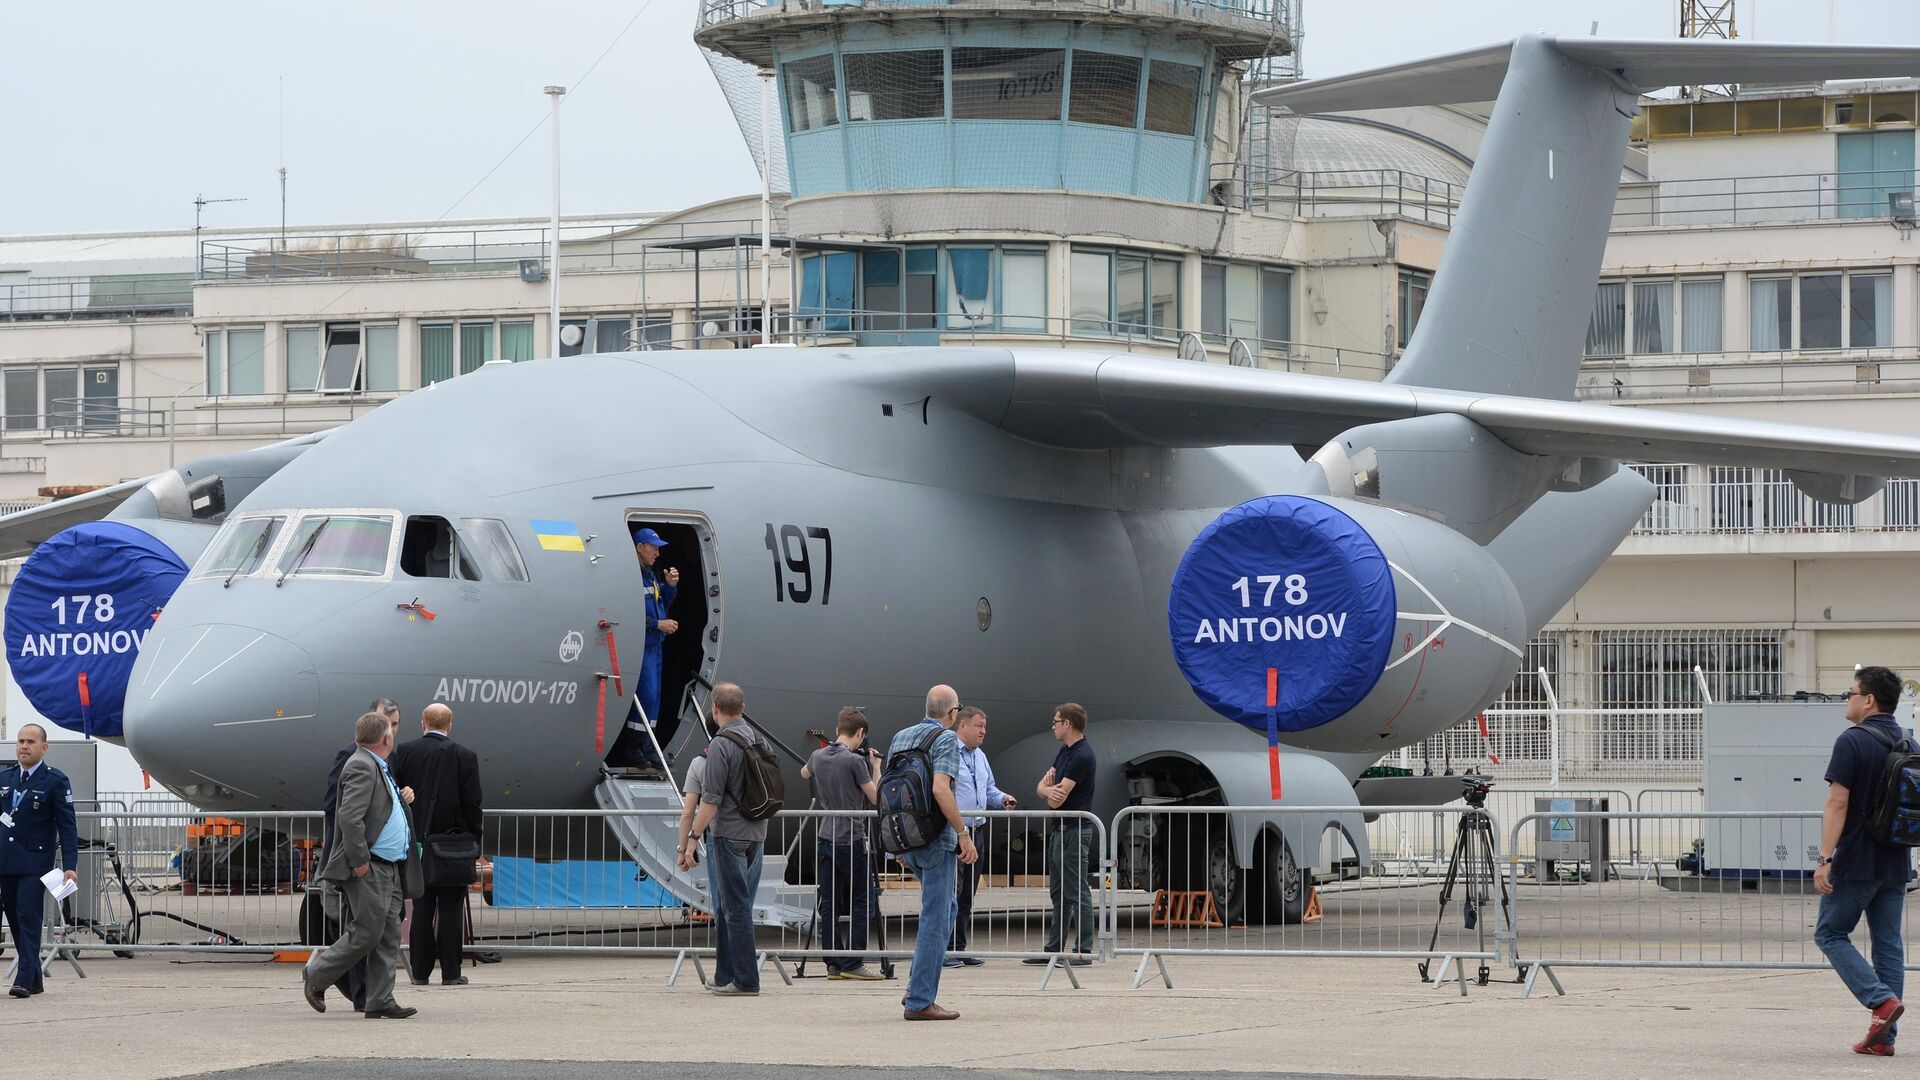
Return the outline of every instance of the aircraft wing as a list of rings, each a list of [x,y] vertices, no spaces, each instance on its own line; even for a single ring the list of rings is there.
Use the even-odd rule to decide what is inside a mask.
[[[975,414],[1007,431],[1044,444],[1090,449],[1130,446],[1189,447],[1268,444],[1318,445],[1357,425],[1441,414],[1462,415],[1522,453],[1631,461],[1750,465],[1837,476],[1920,476],[1920,438],[1643,408],[1484,394],[1193,363],[1125,354],[1109,356],[1015,351],[1010,393],[987,400],[969,395]]]
[[[103,518],[144,487],[149,477],[124,482],[80,495],[58,500],[0,517],[0,559],[14,559],[29,555],[42,542],[71,526]]]

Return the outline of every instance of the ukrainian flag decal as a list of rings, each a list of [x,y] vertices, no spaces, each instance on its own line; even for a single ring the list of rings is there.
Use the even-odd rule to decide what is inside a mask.
[[[572,521],[532,519],[531,524],[542,550],[584,552],[584,542],[576,525]]]

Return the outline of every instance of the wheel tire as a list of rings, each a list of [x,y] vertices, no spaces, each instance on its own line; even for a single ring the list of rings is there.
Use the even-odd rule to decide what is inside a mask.
[[[1295,925],[1300,923],[1305,913],[1311,886],[1310,875],[1300,869],[1287,841],[1271,832],[1265,832],[1255,844],[1253,866],[1249,872],[1257,891],[1258,910],[1255,914],[1269,925]]]

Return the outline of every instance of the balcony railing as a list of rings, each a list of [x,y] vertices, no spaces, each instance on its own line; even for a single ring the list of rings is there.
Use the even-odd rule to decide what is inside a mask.
[[[1286,0],[702,0],[697,28],[702,29],[757,18],[826,13],[841,10],[885,9],[995,12],[1002,10],[1029,16],[1040,10],[1065,13],[1154,15],[1213,21],[1222,18],[1270,23],[1290,37],[1289,5]]]
[[[96,318],[177,317],[192,313],[191,275],[171,274],[41,278],[0,285],[0,321]]]
[[[1731,225],[1849,220],[1886,221],[1894,217],[1888,194],[1903,192],[1911,198],[1920,175],[1913,171],[1835,172],[1659,180],[1622,184],[1613,215],[1614,228]],[[1906,224],[1912,225],[1911,203]]]
[[[1634,530],[1634,535],[1695,535],[1740,536],[1829,533],[1920,533],[1920,480],[1895,478],[1881,491],[1855,506],[1820,503],[1805,496],[1778,470],[1707,466],[1703,465],[1630,465],[1656,486],[1656,501]]]
[[[1211,171],[1211,189],[1216,201],[1247,210],[1304,218],[1403,217],[1450,229],[1465,191],[1464,185],[1397,169],[1326,170],[1283,170],[1239,163],[1220,163]]]
[[[201,241],[197,273],[201,279],[236,281],[342,278],[421,277],[439,275],[519,275],[536,281],[546,278],[551,230],[543,227],[497,227],[472,229],[307,235],[284,241],[274,236]],[[756,218],[662,225],[639,223],[561,226],[561,273],[692,268],[696,252],[671,245],[759,235],[760,219]],[[743,265],[758,265],[756,248],[722,246],[704,262],[709,266],[729,257]],[[784,219],[775,217],[774,232],[784,230]]]
[[[1577,392],[1583,400],[1645,401],[1703,399],[1777,399],[1814,396],[1856,396],[1920,392],[1920,347],[1903,346],[1826,352],[1726,352],[1706,354],[1663,354],[1628,357],[1588,357],[1582,363]]]

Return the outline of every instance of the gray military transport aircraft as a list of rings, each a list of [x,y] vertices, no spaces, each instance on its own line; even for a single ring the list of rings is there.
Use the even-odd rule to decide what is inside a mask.
[[[788,747],[848,703],[866,705],[881,737],[919,716],[925,687],[946,680],[992,715],[996,769],[1010,790],[1028,791],[1055,751],[1047,723],[1058,701],[1083,701],[1094,716],[1102,816],[1131,801],[1271,804],[1266,739],[1203,708],[1168,643],[1265,629],[1304,586],[1276,594],[1290,551],[1248,569],[1233,607],[1198,631],[1169,615],[1170,590],[1191,544],[1230,507],[1279,493],[1337,509],[1386,558],[1395,586],[1379,653],[1337,713],[1283,731],[1284,803],[1356,808],[1327,819],[1366,858],[1355,778],[1384,753],[1426,738],[1484,710],[1512,680],[1525,646],[1614,550],[1652,502],[1651,488],[1622,459],[1782,467],[1814,499],[1857,502],[1889,476],[1920,476],[1920,439],[1574,402],[1575,377],[1637,95],[1672,83],[1914,75],[1920,49],[1529,38],[1415,64],[1261,91],[1260,102],[1305,112],[1498,99],[1426,310],[1404,359],[1382,384],[1045,347],[650,352],[497,364],[396,400],[326,435],[200,462],[0,521],[13,554],[100,513],[157,538],[192,569],[144,634],[123,691],[125,746],[166,787],[208,811],[317,808],[329,758],[372,696],[452,704],[461,738],[481,754],[490,807],[671,806],[672,786],[609,778],[601,756],[627,712],[644,633],[640,578],[629,531],[646,524],[669,539],[665,561],[684,573],[657,734],[677,769],[705,744],[704,687],[721,676],[745,686],[753,718]],[[1235,835],[1231,855],[1297,918],[1302,876],[1329,858],[1269,835]],[[625,835],[625,846],[674,888],[667,841]]]

